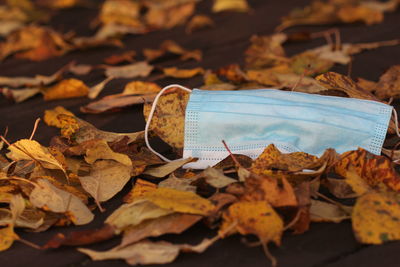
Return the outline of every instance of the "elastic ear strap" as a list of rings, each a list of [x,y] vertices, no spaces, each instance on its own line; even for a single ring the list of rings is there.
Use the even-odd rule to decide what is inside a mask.
[[[394,116],[395,124],[395,128],[396,134],[399,138],[400,136],[398,121],[398,115],[396,109],[393,107],[392,111]]]
[[[170,160],[154,150],[151,146],[148,139],[148,134],[152,119],[159,99],[164,92],[169,89],[172,88],[176,87],[181,89],[190,93],[192,90],[186,87],[177,84],[173,84],[165,87],[158,93],[154,100],[146,123],[144,135],[145,137],[145,142],[148,149],[155,154],[165,161],[167,162],[171,162],[173,160]]]

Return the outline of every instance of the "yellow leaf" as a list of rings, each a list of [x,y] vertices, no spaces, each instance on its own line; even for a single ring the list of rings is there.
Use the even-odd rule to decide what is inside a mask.
[[[87,96],[89,92],[89,88],[81,81],[76,79],[70,79],[62,80],[62,81],[52,87],[45,89],[43,93],[44,97],[45,101],[58,99],[73,98]]]
[[[157,93],[162,89],[156,84],[151,82],[137,81],[133,81],[126,84],[126,85],[122,94],[139,94],[137,95],[152,94]]]
[[[266,243],[271,241],[280,246],[283,229],[283,221],[270,205],[265,201],[254,201],[250,202],[246,201],[241,201],[231,205],[223,215],[223,223],[219,232],[225,231],[223,230],[236,222],[237,224],[235,230],[244,235],[249,234],[254,234],[261,240],[259,241]]]
[[[373,9],[365,6],[346,6],[341,8],[340,8],[337,14],[341,21],[345,23],[352,23],[361,21],[366,23],[368,25],[379,23],[383,21],[384,16],[382,11]]]
[[[203,15],[196,15],[192,17],[192,18],[188,23],[185,30],[187,34],[188,33],[191,33],[198,30],[205,28],[214,26],[214,23],[210,17]]]
[[[6,227],[2,228],[0,228],[0,251],[2,251],[6,250],[11,247],[12,243],[13,245],[14,240],[18,239],[18,237],[14,232],[13,225],[11,224]]]
[[[213,12],[230,11],[245,12],[249,11],[249,6],[247,2],[247,0],[215,0],[213,5],[212,10]]]
[[[148,192],[153,191],[157,188],[157,185],[155,184],[142,179],[137,179],[132,189],[124,198],[124,202],[126,203],[130,203],[139,198]]]
[[[65,122],[58,117],[58,115],[63,114],[73,117],[75,116],[73,113],[61,106],[58,106],[53,109],[49,110],[45,110],[44,117],[44,121],[47,125],[52,126],[59,128],[63,128],[67,126]]]
[[[171,210],[177,212],[193,214],[204,215],[208,215],[214,212],[216,208],[209,200],[203,198],[192,192],[179,191],[174,189],[168,188],[157,188],[156,190],[146,193],[142,198],[164,209]]]
[[[157,167],[153,167],[145,170],[144,174],[150,175],[154,177],[160,178],[164,177],[173,172],[187,163],[192,162],[194,158],[188,158],[186,159],[182,159],[170,162],[163,165]]]
[[[395,240],[400,240],[400,208],[399,201],[392,195],[386,195],[376,192],[370,192],[358,198],[352,214],[352,224],[355,235],[358,241],[365,244],[381,244],[388,241]]]
[[[164,68],[163,71],[165,76],[176,78],[190,78],[199,74],[200,74],[204,73],[204,69],[199,67],[198,68],[188,69],[179,69],[175,67],[171,67],[169,68]]]
[[[86,153],[85,159],[89,164],[93,164],[96,160],[103,159],[109,159],[114,160],[123,164],[130,167],[132,166],[132,162],[130,158],[126,155],[121,153],[114,152],[109,146],[108,143],[104,140],[98,140],[95,142],[91,143],[89,147],[87,148]]]
[[[65,174],[65,170],[61,163],[51,154],[47,148],[41,145],[37,142],[33,140],[21,139],[7,148],[11,151],[6,156],[16,161],[21,160],[35,160],[39,162],[43,167],[51,169],[61,169]]]
[[[180,90],[167,94],[161,96],[158,102],[152,121],[150,125],[150,129],[156,133],[161,139],[173,147],[179,149],[183,148],[184,142],[184,126],[186,106],[190,95],[188,92]],[[151,108],[151,104],[144,104],[144,113],[146,121]]]

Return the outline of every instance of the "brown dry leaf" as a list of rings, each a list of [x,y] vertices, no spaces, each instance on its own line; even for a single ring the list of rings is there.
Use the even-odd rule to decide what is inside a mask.
[[[347,170],[345,172],[345,181],[350,187],[353,192],[356,196],[357,197],[362,195],[366,193],[371,190],[371,188],[365,180],[360,176],[359,171],[355,170],[357,169],[351,165],[349,165]]]
[[[172,93],[162,95],[159,99],[158,103],[153,116],[152,121],[150,125],[150,130],[154,131],[161,139],[173,147],[179,149],[183,149],[184,135],[184,128],[185,112],[190,93],[182,90],[178,90],[175,92],[171,90]],[[151,108],[151,104],[144,104],[144,114],[146,121]]]
[[[124,198],[124,202],[127,203],[131,203],[137,199],[141,197],[146,193],[152,191],[154,191],[157,187],[157,185],[155,184],[142,179],[137,179],[132,189]]]
[[[190,252],[201,253],[218,240],[218,237],[211,239],[205,239],[197,245],[179,244],[174,244],[163,241],[153,242],[146,240],[141,241],[122,248],[114,248],[108,251],[99,252],[88,249],[79,248],[78,251],[86,254],[91,257],[92,260],[123,259],[130,265],[163,264],[173,262],[180,252]]]
[[[12,100],[17,103],[20,103],[40,93],[41,92],[40,88],[30,88],[14,89],[4,88],[0,88],[0,93],[1,93],[7,98]]]
[[[71,78],[72,79],[66,79],[61,81],[57,84],[49,88],[44,89],[43,92],[44,96],[44,100],[48,101],[50,100],[81,97],[87,96],[89,92],[89,88],[80,80],[75,79]]]
[[[150,74],[154,67],[150,65],[145,61],[135,63],[131,64],[122,66],[105,66],[105,74],[107,77],[120,78],[131,78],[142,77],[146,77]]]
[[[223,222],[220,229],[220,233],[236,222],[237,224],[234,229],[242,235],[251,234],[255,235],[264,243],[273,242],[277,245],[280,245],[283,231],[283,222],[281,218],[267,202],[263,201],[254,201],[250,202],[246,201],[242,201],[232,204],[223,214]]]
[[[352,207],[346,206],[341,205],[340,207],[336,205],[321,201],[311,199],[310,213],[311,221],[316,222],[331,222],[338,223],[344,220],[350,219],[351,217]]]
[[[106,0],[103,4],[100,10],[99,19],[101,23],[106,24],[120,24],[135,27],[141,26],[141,22],[139,21],[140,9],[140,5],[138,2],[130,1],[110,0]]]
[[[340,156],[340,160],[335,165],[335,172],[347,179],[348,175],[352,173],[352,168],[371,188],[384,186],[398,192],[400,189],[400,175],[396,172],[392,163],[389,159],[383,156],[377,156],[361,148],[357,149],[359,150],[345,152]],[[357,190],[357,187],[353,187],[353,191],[363,192]]]
[[[171,210],[175,212],[194,214],[201,215],[209,215],[214,212],[216,207],[207,199],[203,198],[192,192],[188,192],[180,191],[169,188],[157,188],[156,190],[146,193],[142,198],[164,209]]]
[[[191,185],[192,183],[196,178],[178,178],[172,173],[169,177],[158,184],[158,187],[163,188],[169,188],[181,191],[192,192],[196,193],[196,186]]]
[[[6,156],[11,159],[16,161],[21,160],[34,160],[44,167],[50,169],[57,169],[62,170],[65,174],[66,171],[62,164],[53,156],[47,148],[41,145],[37,142],[33,140],[21,139],[7,148],[11,151]]]
[[[122,108],[134,105],[152,102],[155,99],[156,95],[154,92],[154,94],[138,95],[129,95],[119,94],[106,96],[100,100],[92,102],[80,108],[80,112],[86,113],[97,114]]]
[[[195,49],[197,50],[187,50],[178,44],[174,41],[170,40],[166,40],[162,42],[159,49],[144,49],[143,52],[144,55],[148,61],[152,61],[160,57],[161,57],[168,52],[176,55],[180,55],[181,56],[181,60],[186,60],[193,59],[197,61],[201,61],[202,58],[202,54],[201,50]]]
[[[344,75],[333,72],[327,72],[316,77],[315,79],[322,85],[328,89],[339,90],[345,92],[349,97],[370,100],[379,101],[373,94],[369,92],[358,86],[356,82],[355,82],[350,78]]]
[[[387,99],[391,97],[399,98],[400,94],[400,65],[395,65],[391,67],[380,77],[380,78],[375,88],[375,95],[380,99]]]
[[[209,17],[205,15],[196,15],[192,17],[192,18],[188,23],[186,26],[185,31],[187,33],[193,33],[194,31],[198,31],[198,30],[214,26],[214,24],[213,20]]]
[[[63,36],[49,28],[36,26],[27,26],[16,31],[7,36],[6,42],[0,43],[0,61],[11,55],[17,53],[15,57],[20,58],[29,59],[35,61],[41,61],[53,57],[62,55],[71,49],[70,45],[66,43]]]
[[[216,188],[222,188],[227,186],[230,184],[237,182],[237,180],[236,180],[225,175],[224,175],[223,171],[219,170],[220,169],[214,168],[209,167],[203,171],[202,176],[204,176],[206,182],[212,186]]]
[[[93,69],[93,66],[85,64],[76,64],[74,63],[69,65],[68,70],[71,73],[75,75],[86,75],[90,73]]]
[[[257,176],[253,174],[249,174],[251,175],[245,179],[245,183],[246,191],[244,196],[243,194],[243,199],[250,201],[266,201],[274,207],[286,207],[290,206],[294,207],[298,206],[297,198],[293,188],[284,176],[277,178],[265,176]]]
[[[53,74],[49,76],[39,75],[34,76],[36,77],[10,77],[0,76],[0,84],[3,85],[9,86],[14,88],[23,87],[36,87],[48,85],[60,79],[63,73],[69,66],[69,65],[63,67],[59,70]]]
[[[121,248],[132,244],[143,239],[150,237],[155,237],[160,236],[166,234],[179,234],[183,232],[198,222],[203,216],[188,214],[174,213],[162,217],[150,220],[147,220],[138,225],[127,228],[124,233],[121,243],[117,248]]]
[[[274,35],[263,36],[259,36],[255,35],[250,38],[251,44],[249,48],[245,52],[245,56],[246,66],[249,68],[256,68],[269,67],[280,63],[284,63],[289,60],[286,56],[285,51],[282,45],[287,39],[287,35],[282,33],[272,34]]]
[[[290,67],[293,72],[299,75],[305,74],[310,76],[326,72],[333,67],[334,63],[335,62],[328,59],[322,58],[317,55],[313,53],[307,51],[293,56],[290,60]]]
[[[166,1],[156,1],[147,1],[146,4],[149,9],[145,16],[145,20],[148,25],[152,28],[159,29],[169,29],[182,24],[186,22],[189,17],[194,13],[196,0],[187,0],[174,2]]]
[[[228,65],[219,69],[218,68],[217,74],[224,76],[230,81],[236,83],[243,83],[248,81],[248,78],[244,72],[243,72],[238,64],[232,64]]]
[[[99,202],[103,202],[109,200],[116,194],[121,191],[126,184],[130,180],[131,174],[130,176],[131,169],[130,167],[114,161],[110,160],[100,160],[102,161],[97,161],[92,164],[90,174],[87,176],[80,176],[79,179],[81,183],[83,188],[95,199]]]
[[[204,69],[200,67],[191,69],[179,69],[175,67],[171,67],[169,68],[164,68],[163,71],[164,75],[168,77],[179,78],[183,79],[184,78],[190,78],[200,74],[202,74],[204,73]]]
[[[87,224],[93,220],[94,216],[85,204],[77,197],[72,194],[53,186],[50,182],[45,179],[38,179],[34,188],[29,197],[30,202],[36,207],[58,213],[63,213],[67,214],[72,217],[70,218],[74,224],[79,225]]]
[[[139,224],[147,220],[152,219],[158,218],[166,215],[174,213],[172,210],[162,208],[151,202],[143,199],[138,199],[130,203],[122,205],[117,209],[106,219],[105,223],[109,224],[115,228],[115,232],[118,233],[128,228]]]
[[[102,91],[107,84],[108,83],[112,80],[113,80],[113,77],[108,77],[99,83],[93,86],[89,89],[88,96],[91,99],[93,99],[97,97]]]
[[[354,192],[352,188],[349,184],[348,182],[349,178],[346,182],[346,179],[341,179],[331,178],[327,177],[325,182],[324,185],[328,188],[329,192],[337,198],[343,199],[350,198],[354,198],[358,196],[358,194]],[[347,177],[351,176],[351,174],[346,174],[346,178]],[[354,174],[358,177],[359,177],[355,172]]]
[[[120,54],[114,54],[104,59],[104,62],[107,64],[112,65],[116,65],[125,62],[133,62],[136,55],[136,52],[133,50],[129,51],[127,51]]]
[[[277,73],[279,74],[275,74],[275,76],[277,80],[277,82],[280,87],[293,89],[294,87],[294,91],[308,93],[321,93],[321,92],[329,90],[314,79],[310,77],[302,77],[301,75],[289,73],[285,74],[283,74]]]
[[[352,222],[353,230],[358,241],[364,244],[381,244],[393,240],[400,240],[400,207],[398,197],[390,194],[386,194],[375,192],[370,192],[358,198],[354,207],[352,215]]]
[[[373,9],[367,6],[359,5],[361,6],[345,6],[339,9],[337,15],[341,22],[346,23],[364,22],[365,24],[370,25],[380,23],[383,21],[384,16],[381,10],[379,10]]]
[[[44,116],[44,120],[47,125],[52,126],[59,128],[61,128],[62,136],[69,136],[76,131],[79,127],[78,123],[73,119],[75,116],[73,113],[67,110],[63,107],[62,106],[58,106],[51,110],[45,110]],[[62,114],[67,116],[72,119],[71,120],[67,120],[60,117],[58,116]]]
[[[213,5],[212,10],[214,12],[230,11],[243,12],[248,12],[250,9],[247,0],[215,0]]]
[[[160,166],[156,167],[149,168],[145,170],[144,174],[146,174],[154,177],[161,178],[166,176],[173,172],[187,163],[191,162],[195,159],[191,158],[186,158],[188,159],[183,159],[172,161]]]

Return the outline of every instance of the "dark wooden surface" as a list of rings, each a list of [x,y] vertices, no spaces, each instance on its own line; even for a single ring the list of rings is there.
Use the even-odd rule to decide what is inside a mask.
[[[306,0],[295,0],[277,1],[255,0],[249,2],[253,8],[252,14],[228,13],[211,15],[217,26],[187,35],[182,27],[135,36],[131,35],[124,38],[125,48],[100,48],[71,53],[64,56],[37,63],[22,60],[8,59],[0,64],[0,76],[29,76],[37,74],[51,74],[70,61],[75,60],[79,63],[98,64],[107,56],[126,50],[135,50],[139,52],[144,48],[156,48],[163,40],[172,39],[187,48],[203,50],[204,58],[202,62],[181,62],[175,58],[169,57],[157,62],[157,66],[174,66],[185,68],[200,66],[213,69],[232,63],[243,63],[243,52],[249,44],[249,37],[254,34],[270,34],[278,24],[280,17],[287,14],[291,8],[308,4]],[[281,248],[272,247],[271,251],[277,258],[281,267],[294,266],[334,267],[357,266],[369,267],[378,266],[400,266],[400,242],[394,242],[379,246],[362,246],[355,241],[349,221],[338,224],[313,224],[310,231],[302,235],[285,234]],[[89,99],[75,99],[44,102],[42,97],[38,96],[20,104],[14,104],[0,97],[0,132],[9,127],[8,140],[13,141],[29,137],[35,119],[42,116],[44,110],[61,104],[100,129],[118,132],[130,132],[144,129],[144,122],[141,111],[141,106],[131,107],[117,113],[94,115],[81,114],[78,107],[89,102]],[[242,244],[239,237],[233,236],[218,242],[201,255],[193,254],[181,254],[176,261],[166,266],[269,266],[269,262],[260,248],[249,248]],[[115,266],[126,266],[124,261],[113,261],[93,262],[86,256],[69,247],[45,251],[35,250],[20,243],[16,242],[11,249],[0,253],[0,266],[5,266]],[[369,42],[400,38],[400,11],[386,15],[384,23],[367,27],[363,24],[343,25],[339,26],[343,42]],[[375,80],[389,67],[400,62],[400,46],[383,48],[363,53],[354,57],[352,76]],[[55,29],[62,31],[74,30],[81,35],[88,35],[93,32],[87,26],[95,16],[97,11],[93,9],[75,8],[60,12],[52,19],[51,24]],[[66,233],[73,230],[99,227],[107,216],[120,205],[122,196],[128,192],[129,185],[121,193],[103,206],[108,210],[102,214],[96,212],[96,218],[91,224],[79,227],[53,228],[43,233],[18,232],[23,238],[42,245],[53,235],[58,232]],[[200,224],[180,236],[168,235],[166,239],[178,242],[198,242],[206,235],[210,236],[214,234]],[[34,139],[47,146],[50,139],[59,131],[41,124]],[[286,45],[287,52],[291,54],[323,44],[324,40],[316,40],[306,43]],[[110,82],[100,96],[121,92],[128,79],[119,79]],[[166,79],[158,81],[162,86],[172,83],[180,83],[189,87],[201,86],[201,77],[188,80],[178,80]],[[104,79],[102,71],[95,71],[86,76],[79,76],[89,85],[93,85]],[[93,249],[102,250],[110,248],[118,243],[119,239],[115,239],[88,247]],[[211,1],[206,0],[198,5],[196,13],[210,13]],[[329,27],[317,26],[313,27],[298,27],[290,31],[306,30],[319,31]],[[347,67],[337,66],[333,70],[342,73],[347,73]]]

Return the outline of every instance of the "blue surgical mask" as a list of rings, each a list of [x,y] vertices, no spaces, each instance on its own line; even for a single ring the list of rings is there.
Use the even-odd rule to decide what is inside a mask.
[[[350,98],[327,96],[270,89],[264,89],[233,91],[210,91],[193,89],[186,109],[184,146],[183,157],[196,157],[198,161],[185,165],[191,168],[204,168],[212,166],[229,155],[221,140],[225,140],[232,153],[243,154],[256,159],[269,144],[274,144],[278,149],[285,153],[300,151],[319,156],[328,148],[333,148],[340,153],[361,147],[375,154],[380,154],[393,108],[380,102]]]

